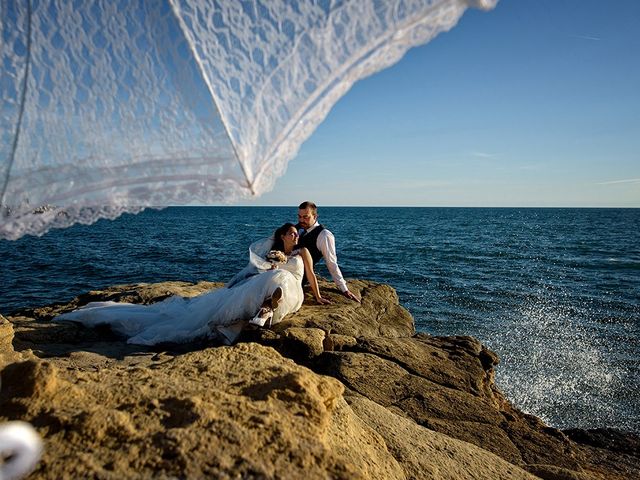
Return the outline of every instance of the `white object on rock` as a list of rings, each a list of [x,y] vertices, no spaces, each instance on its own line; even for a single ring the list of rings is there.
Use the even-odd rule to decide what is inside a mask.
[[[43,443],[40,437],[32,426],[26,422],[16,421],[0,424],[0,480],[16,480],[24,477],[34,469],[42,454],[43,448]],[[3,457],[6,461],[2,462]]]

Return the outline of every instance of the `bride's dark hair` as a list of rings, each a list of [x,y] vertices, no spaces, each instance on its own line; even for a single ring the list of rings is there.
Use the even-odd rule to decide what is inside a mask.
[[[295,225],[291,223],[286,223],[274,231],[274,241],[272,246],[272,250],[278,250],[284,252],[284,243],[281,237],[287,233],[291,227],[295,227]]]

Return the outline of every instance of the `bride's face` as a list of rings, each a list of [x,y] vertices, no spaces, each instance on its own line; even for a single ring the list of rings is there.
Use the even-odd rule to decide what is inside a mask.
[[[290,229],[281,237],[283,241],[286,250],[290,250],[297,245],[298,241],[298,235],[297,231],[294,227],[290,227]]]

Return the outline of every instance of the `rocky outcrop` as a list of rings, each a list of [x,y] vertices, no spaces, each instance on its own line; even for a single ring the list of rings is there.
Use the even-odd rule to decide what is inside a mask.
[[[331,478],[544,479],[640,478],[638,438],[618,432],[559,431],[515,409],[494,385],[497,356],[471,337],[434,337],[414,332],[413,320],[390,287],[365,281],[352,281],[349,288],[363,296],[361,305],[345,299],[324,280],[320,286],[334,305],[318,306],[309,296],[301,310],[269,330],[246,331],[237,346],[225,347],[204,343],[149,349],[128,345],[109,331],[51,322],[51,317],[95,300],[154,302],[171,295],[194,296],[219,284],[171,282],[148,285],[119,286],[82,295],[73,301],[20,312],[0,321],[0,421],[19,419],[31,422],[46,440],[45,454],[33,478],[89,477],[104,478]]]
[[[16,352],[13,347],[14,333],[13,326],[7,319],[0,315],[0,368],[9,363],[19,360],[21,357],[20,353]]]

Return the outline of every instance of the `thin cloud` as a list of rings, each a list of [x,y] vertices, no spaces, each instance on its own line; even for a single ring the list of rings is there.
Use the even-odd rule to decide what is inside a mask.
[[[626,179],[609,181],[595,183],[598,185],[610,185],[617,184],[630,183],[634,184],[636,183],[640,183],[640,178],[634,178],[630,179]]]
[[[474,151],[469,153],[471,154],[469,155],[481,158],[491,159],[496,157],[496,155],[494,154],[483,152],[478,151]]]
[[[594,41],[599,41],[602,39],[599,37],[588,35],[570,35],[571,38],[581,39],[585,40]]]
[[[522,165],[518,167],[521,170],[527,171],[538,170],[543,167],[543,164],[525,164],[527,165]]]

